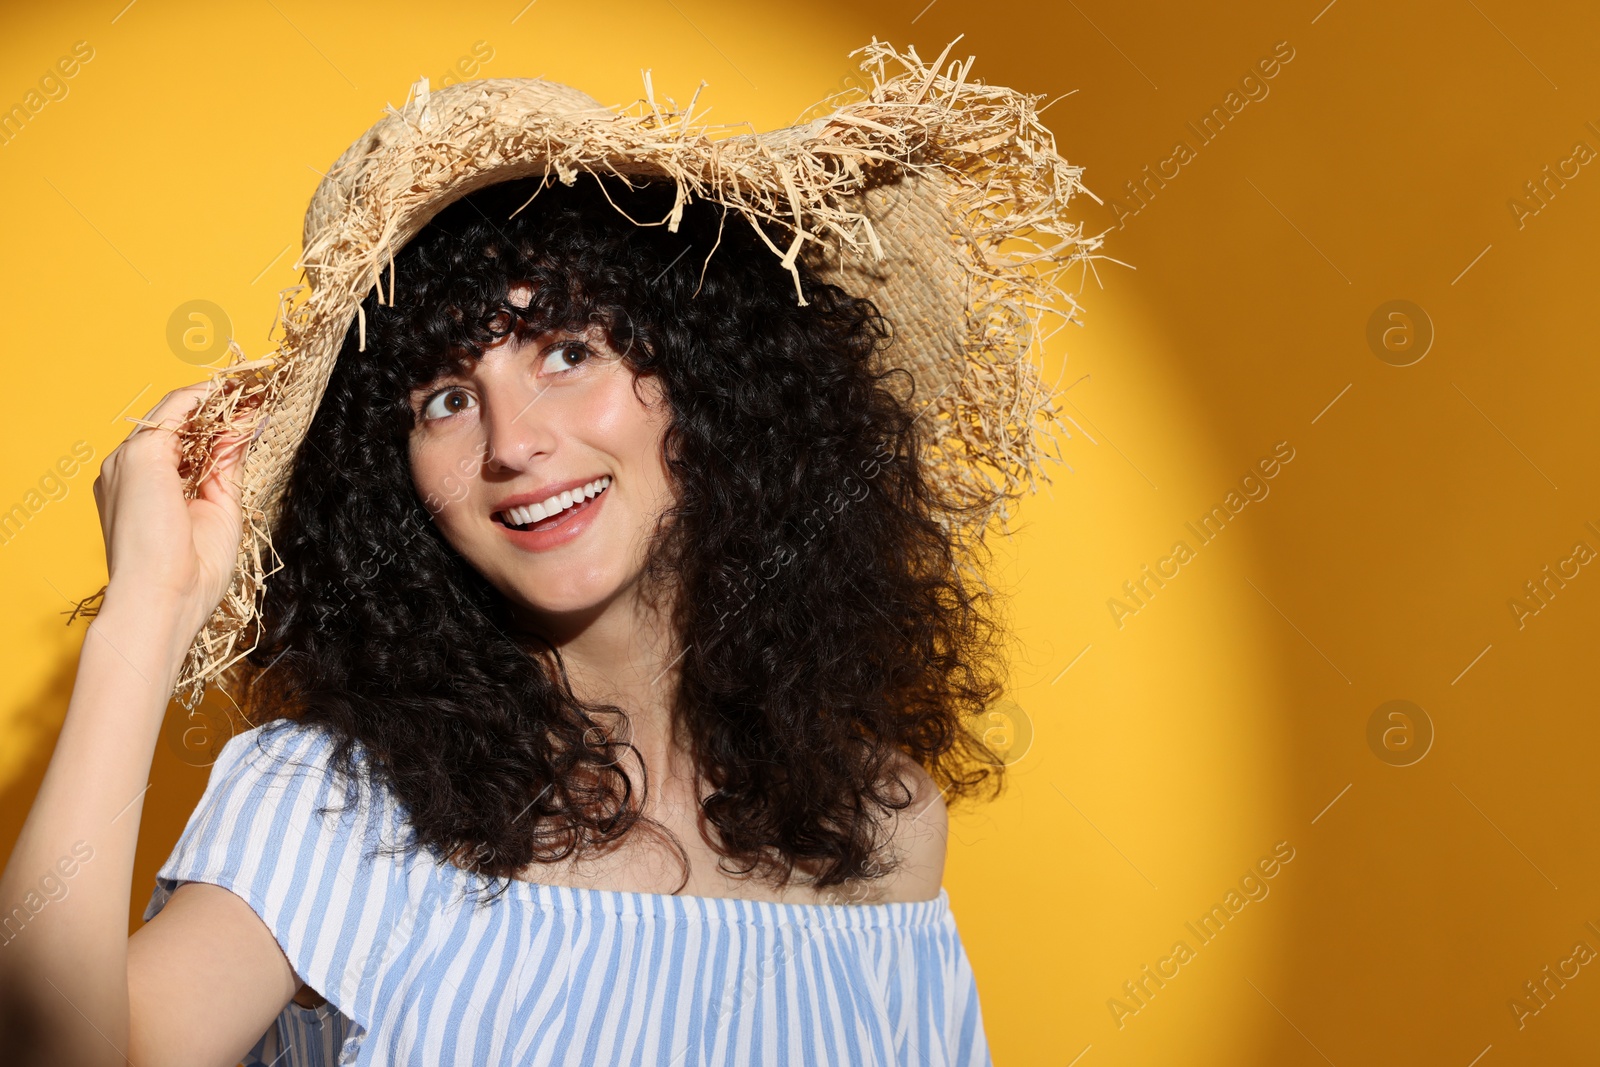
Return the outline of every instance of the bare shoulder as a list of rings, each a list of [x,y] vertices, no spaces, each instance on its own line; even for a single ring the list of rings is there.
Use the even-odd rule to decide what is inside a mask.
[[[896,754],[895,774],[912,793],[911,803],[894,814],[885,846],[897,863],[896,870],[885,879],[883,888],[885,901],[905,901],[928,900],[938,896],[943,879],[948,831],[948,817],[942,791],[924,769],[907,755]]]
[[[912,803],[899,813],[901,821],[911,820],[914,825],[930,824],[943,829],[947,822],[947,814],[942,791],[923,767],[908,755],[896,752],[894,758],[895,773],[912,792]]]

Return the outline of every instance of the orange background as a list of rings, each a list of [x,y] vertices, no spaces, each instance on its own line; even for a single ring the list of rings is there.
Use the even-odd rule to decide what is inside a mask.
[[[0,429],[0,507],[41,505],[0,549],[2,843],[8,850],[38,784],[66,706],[83,631],[57,613],[104,581],[104,561],[90,486],[99,462],[164,391],[204,377],[204,357],[168,344],[169,317],[192,299],[219,304],[248,354],[264,354],[278,288],[294,284],[301,216],[320,172],[422,73],[438,80],[481,41],[479,76],[548,76],[620,105],[642,96],[641,68],[681,104],[704,77],[711,121],[782,126],[852,75],[848,52],[874,35],[932,58],[955,36],[976,77],[1058,99],[1043,116],[1097,197],[1076,207],[1107,255],[1081,292],[1085,325],[1053,337],[1048,366],[1083,433],[1061,443],[1067,461],[1000,548],[995,576],[1015,591],[1011,730],[1015,776],[1003,800],[956,816],[946,880],[976,972],[995,1061],[1002,1064],[1543,1064],[1591,1061],[1600,1045],[1600,966],[1586,965],[1538,1005],[1523,987],[1586,945],[1600,952],[1600,919],[1593,640],[1600,590],[1585,553],[1600,550],[1591,259],[1600,216],[1600,77],[1593,59],[1600,16],[1578,4],[1521,9],[1504,1],[1123,6],[1096,0],[1022,8],[953,0],[748,7],[709,0],[343,5],[282,0],[236,7],[113,2],[10,12],[0,43],[0,107],[10,107],[81,40],[94,55],[0,152],[8,253],[0,261],[10,402]],[[174,705],[146,801],[131,923],[207,779]],[[1294,454],[1208,545],[1187,531],[1282,441]],[[1282,862],[1209,944],[1188,930],[1282,842]],[[1416,362],[1422,317],[1391,321],[1390,348],[1368,342],[1368,319],[1396,299],[1420,308],[1435,336]],[[1138,604],[1123,590],[1184,540],[1194,554]],[[1137,1001],[1124,989],[1181,941],[1193,954]],[[94,458],[59,484],[45,477],[81,440]],[[1541,605],[1525,592],[1546,566],[1568,573]],[[1260,82],[1243,81],[1283,41],[1293,57]],[[1207,144],[1189,127],[1219,106],[1226,124]],[[1409,720],[1368,721],[1394,699],[1414,704]]]

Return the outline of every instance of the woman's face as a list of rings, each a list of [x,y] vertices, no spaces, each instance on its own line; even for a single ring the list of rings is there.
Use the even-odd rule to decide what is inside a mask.
[[[656,377],[638,378],[595,327],[585,334],[556,330],[521,342],[511,336],[488,348],[472,368],[446,376],[411,392],[412,411],[419,413],[408,446],[414,486],[446,540],[517,608],[553,632],[579,628],[636,585],[657,519],[674,501],[662,449],[670,414]],[[525,306],[527,289],[512,288],[511,302]]]

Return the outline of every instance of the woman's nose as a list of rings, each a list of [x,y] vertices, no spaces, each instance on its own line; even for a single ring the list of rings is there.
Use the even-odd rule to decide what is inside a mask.
[[[485,466],[523,470],[538,457],[549,453],[553,448],[555,436],[542,400],[543,392],[530,387],[514,388],[508,387],[492,391],[483,402],[482,425],[485,437]]]

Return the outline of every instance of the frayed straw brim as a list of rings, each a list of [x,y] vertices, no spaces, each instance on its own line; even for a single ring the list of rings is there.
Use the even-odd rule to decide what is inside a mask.
[[[336,161],[316,191],[306,217],[302,257],[305,283],[280,292],[281,340],[272,356],[248,360],[237,347],[183,434],[191,498],[219,435],[250,430],[264,412],[271,418],[249,453],[241,478],[245,528],[231,588],[190,649],[174,692],[187,708],[255,646],[241,647],[259,608],[273,553],[270,534],[291,468],[353,318],[365,344],[362,297],[377,286],[380,301],[394,299],[393,256],[440,210],[471,191],[508,179],[543,174],[571,184],[581,172],[675,179],[678,203],[666,224],[675,229],[682,204],[698,198],[726,206],[787,236],[784,244],[762,237],[796,278],[800,257],[853,294],[873,299],[895,334],[884,363],[912,371],[929,473],[948,495],[972,508],[946,520],[957,540],[980,536],[992,517],[1006,522],[1009,503],[1033,489],[1065,423],[1032,358],[1041,342],[1038,325],[1046,312],[1070,322],[1079,309],[1062,280],[1071,267],[1089,267],[1100,242],[1064,215],[1072,194],[1086,191],[1036,114],[1038,97],[968,79],[972,58],[941,71],[949,48],[931,65],[877,40],[857,51],[872,88],[831,97],[807,113],[820,116],[777,132],[741,134],[695,122],[695,97],[683,111],[657,103],[646,72],[644,98],[617,112],[574,89],[534,78],[465,81],[431,93],[424,78]]]

